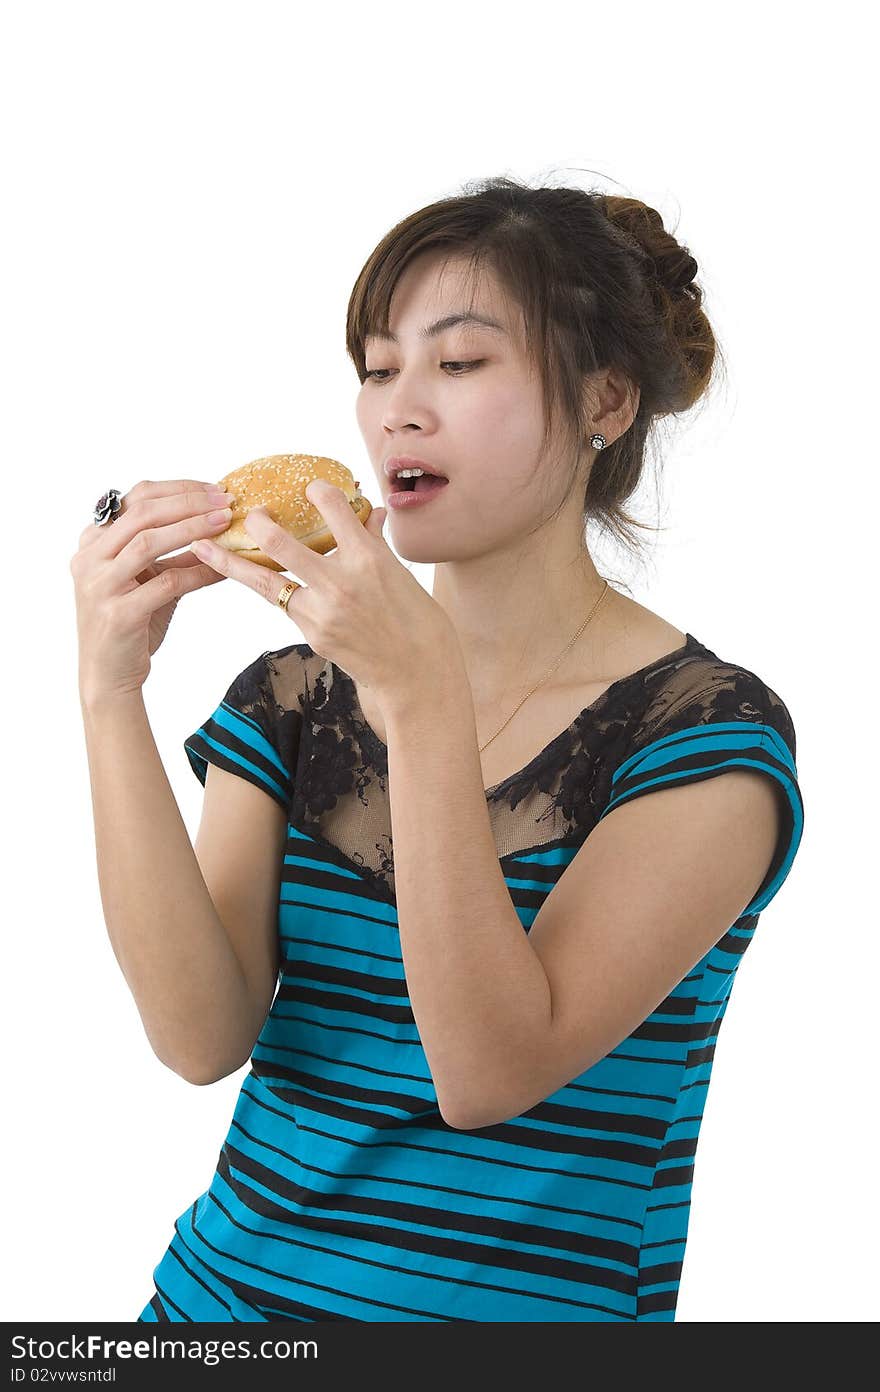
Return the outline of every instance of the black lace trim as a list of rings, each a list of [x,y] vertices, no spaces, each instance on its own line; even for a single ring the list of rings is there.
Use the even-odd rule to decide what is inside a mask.
[[[689,633],[682,647],[611,685],[527,765],[485,792],[501,845],[558,844],[589,833],[608,803],[613,773],[623,759],[669,731],[714,720],[768,721],[777,729],[794,753],[794,732],[785,706],[752,672],[724,662]],[[393,900],[393,853],[388,785],[388,751],[362,714],[354,681],[343,669],[302,644],[266,655],[238,678],[236,693],[240,708],[273,732],[278,750],[292,749],[296,765],[290,820],[298,829],[337,849],[385,898]],[[346,802],[355,793],[365,815],[358,817]],[[545,827],[543,844],[538,828]]]
[[[610,779],[608,752],[618,746],[631,726],[631,697],[649,678],[659,682],[670,670],[703,655],[714,656],[690,634],[684,645],[671,654],[614,683],[524,767],[487,791],[488,802],[506,804],[513,812],[522,800],[536,793],[546,794],[547,804],[537,821],[544,821],[560,810],[572,827],[595,821],[605,800]],[[384,794],[388,771],[387,748],[360,714],[355,683],[345,671],[329,661],[315,681],[308,708],[312,726],[312,757],[304,773],[301,791],[304,812],[313,819],[332,809],[338,799],[355,790],[366,807],[368,787],[375,778]]]

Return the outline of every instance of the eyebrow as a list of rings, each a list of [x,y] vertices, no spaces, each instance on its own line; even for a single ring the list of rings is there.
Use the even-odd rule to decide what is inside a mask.
[[[440,319],[420,330],[419,337],[425,340],[438,336],[447,329],[464,324],[471,324],[495,330],[502,333],[507,332],[503,325],[489,317],[467,312],[455,312]],[[390,332],[377,332],[365,335],[365,341],[373,339],[398,343],[398,336]]]

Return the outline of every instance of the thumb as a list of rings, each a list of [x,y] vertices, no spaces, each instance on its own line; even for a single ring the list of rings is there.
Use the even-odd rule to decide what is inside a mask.
[[[379,538],[387,516],[387,509],[383,507],[379,507],[372,510],[370,515],[365,524],[365,528],[370,534]]]

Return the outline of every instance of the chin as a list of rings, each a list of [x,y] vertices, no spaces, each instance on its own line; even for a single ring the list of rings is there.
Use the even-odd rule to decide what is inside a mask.
[[[395,552],[401,559],[418,564],[431,565],[446,562],[463,562],[479,558],[486,554],[486,541],[454,535],[424,535],[417,538],[414,534],[398,536],[393,525],[389,521],[388,528]],[[399,531],[404,534],[405,529],[401,527]]]
[[[409,539],[407,543],[400,542],[394,534],[394,529],[390,528],[394,550],[401,559],[412,563],[430,565],[453,559],[448,548],[437,540],[423,539],[419,541]]]

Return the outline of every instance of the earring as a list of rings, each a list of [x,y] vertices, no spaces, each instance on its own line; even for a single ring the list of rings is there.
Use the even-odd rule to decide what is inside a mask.
[[[600,450],[606,446],[607,442],[604,436],[599,433],[594,433],[590,439],[590,445],[599,450]]]

